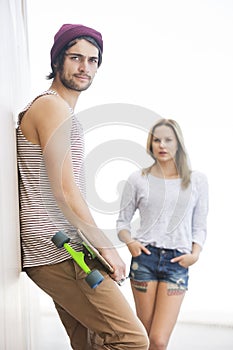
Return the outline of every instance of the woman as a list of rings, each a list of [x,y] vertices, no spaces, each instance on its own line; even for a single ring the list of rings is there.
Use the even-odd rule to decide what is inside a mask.
[[[150,167],[141,171],[136,171],[130,175],[122,195],[121,208],[117,222],[117,231],[120,239],[127,244],[132,257],[129,275],[136,308],[137,315],[145,326],[150,340],[150,350],[167,350],[169,339],[176,323],[180,308],[188,286],[188,268],[197,261],[206,238],[206,223],[208,208],[208,183],[205,175],[196,171],[191,171],[189,167],[181,130],[177,122],[170,119],[160,119],[150,130],[147,141],[147,151],[155,161]],[[131,229],[134,213],[139,210],[140,226],[134,233]]]

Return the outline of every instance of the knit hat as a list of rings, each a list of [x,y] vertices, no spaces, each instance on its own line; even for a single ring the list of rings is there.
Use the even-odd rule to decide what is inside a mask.
[[[71,41],[79,37],[84,36],[88,36],[93,38],[96,42],[99,47],[99,66],[101,63],[101,58],[103,50],[103,42],[101,33],[91,28],[84,26],[80,24],[64,24],[55,35],[54,38],[54,43],[51,50],[51,63],[54,63],[57,57],[63,48]]]

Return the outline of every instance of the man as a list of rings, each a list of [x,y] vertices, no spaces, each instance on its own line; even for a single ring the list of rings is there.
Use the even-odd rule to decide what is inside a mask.
[[[83,148],[82,127],[73,112],[80,93],[90,86],[102,61],[103,43],[101,33],[91,28],[77,24],[64,24],[55,35],[51,55],[52,72],[47,79],[53,79],[50,89],[38,96],[19,115],[19,125],[17,130],[18,159],[20,195],[20,216],[23,268],[30,278],[52,298],[62,322],[70,338],[72,348],[77,350],[100,349],[148,349],[148,340],[144,329],[115,283],[125,277],[125,266],[117,252],[105,235],[97,226],[84,199],[85,191],[85,184],[83,172]],[[113,267],[114,272],[110,277],[95,259],[89,263],[90,268],[97,267],[106,278],[94,291],[85,281],[86,275],[70,257],[65,249],[58,249],[50,240],[58,230],[64,230],[71,239],[71,245],[77,250],[82,250],[82,246],[76,232],[77,227],[81,229]]]

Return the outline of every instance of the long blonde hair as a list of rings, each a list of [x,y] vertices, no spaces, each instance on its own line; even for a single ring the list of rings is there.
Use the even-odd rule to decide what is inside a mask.
[[[175,134],[177,140],[178,146],[177,153],[176,151],[175,161],[178,173],[181,178],[182,182],[182,188],[187,188],[190,182],[191,171],[188,164],[187,154],[185,148],[183,135],[181,129],[179,125],[175,120],[171,119],[160,119],[152,126],[149,132],[147,140],[147,147],[146,149],[148,154],[153,158],[155,162],[149,167],[142,170],[142,174],[144,175],[148,174],[153,166],[158,161],[154,157],[152,150],[152,143],[154,135],[155,129],[160,126],[167,126],[171,128]]]

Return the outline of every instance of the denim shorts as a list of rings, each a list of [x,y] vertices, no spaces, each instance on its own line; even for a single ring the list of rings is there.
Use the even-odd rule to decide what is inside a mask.
[[[143,252],[138,257],[132,257],[129,275],[130,279],[138,282],[159,281],[165,282],[173,284],[182,289],[188,289],[188,281],[189,277],[188,272],[188,268],[184,268],[178,263],[171,263],[170,261],[171,259],[184,254],[177,250],[169,249],[158,248],[150,245],[145,246],[150,250],[151,254],[152,255],[148,255]]]

